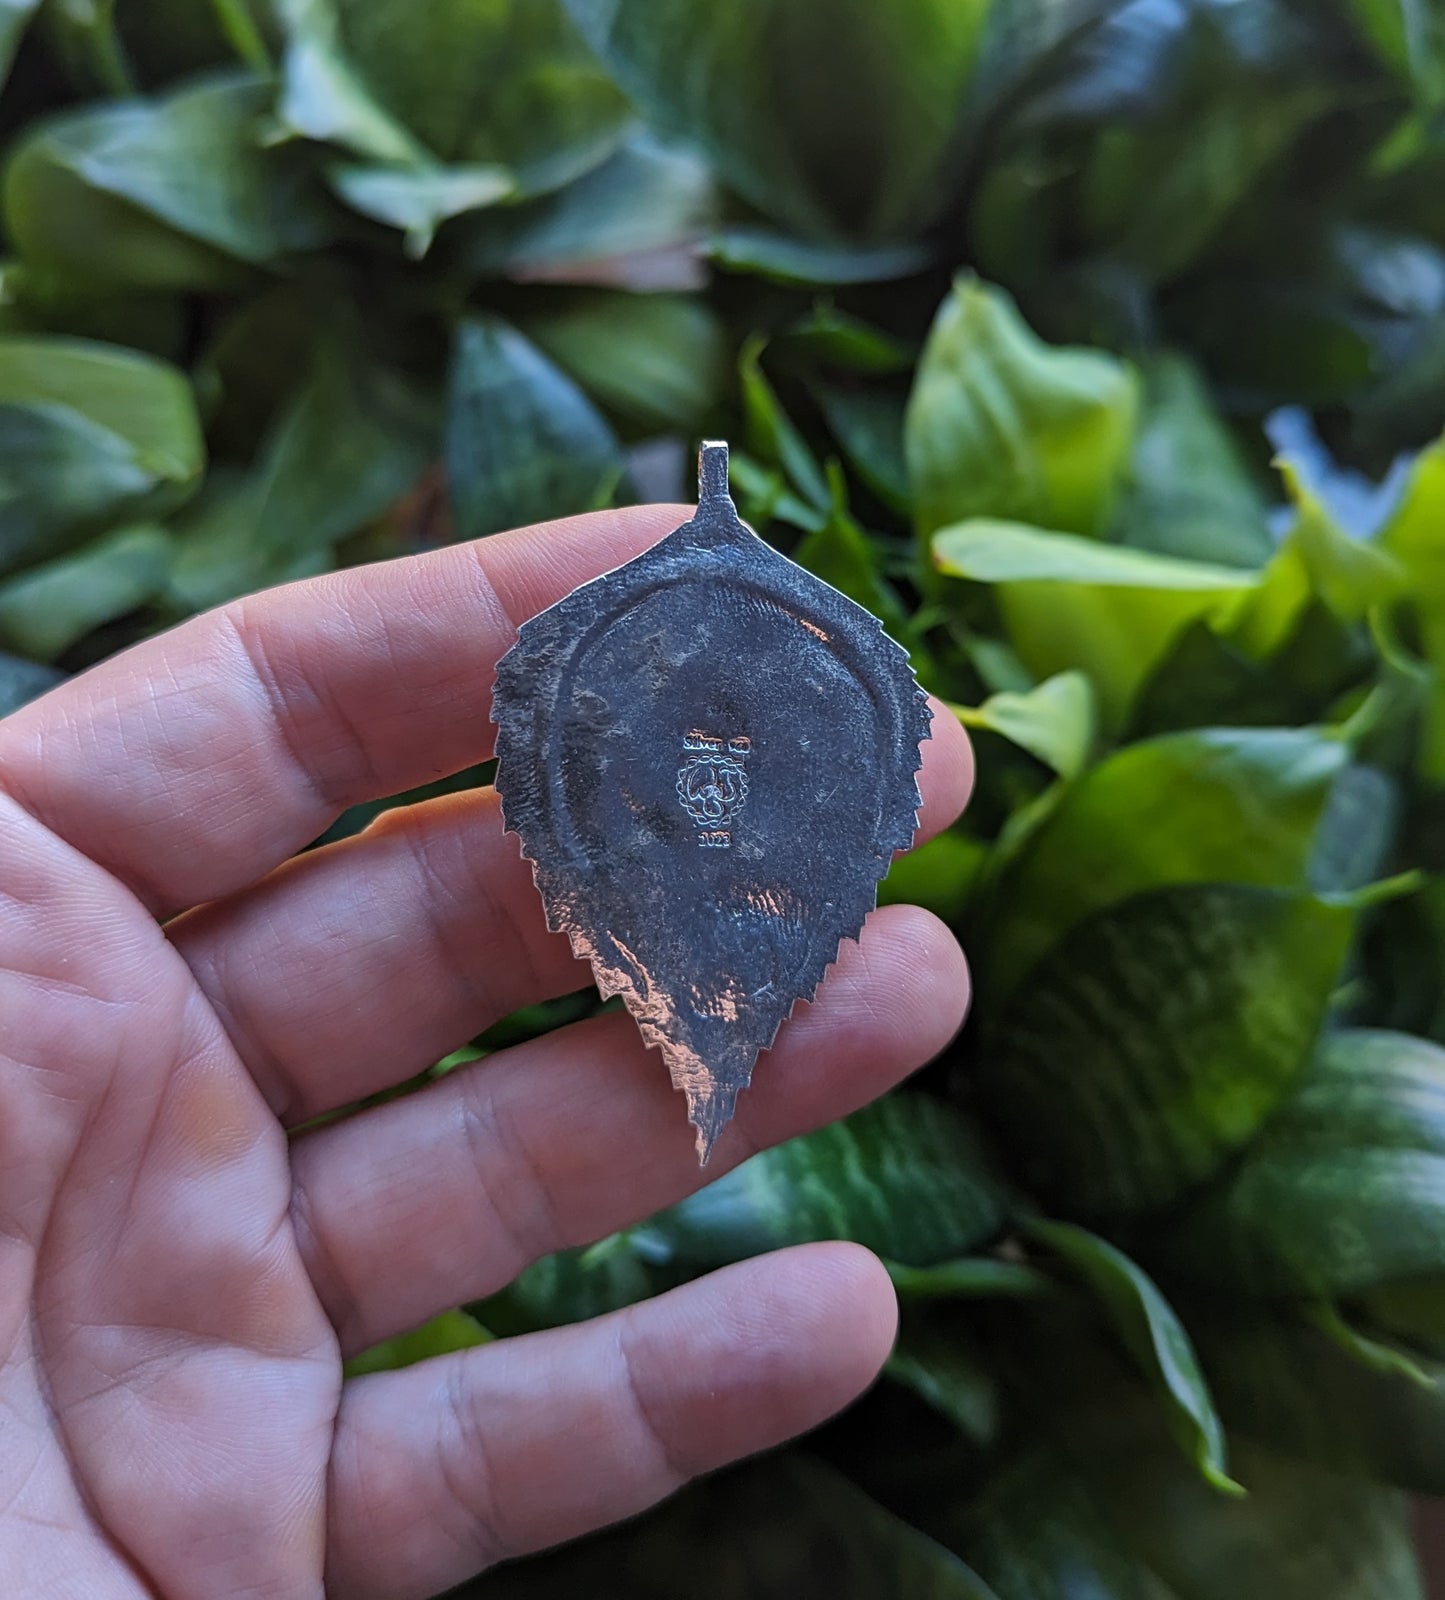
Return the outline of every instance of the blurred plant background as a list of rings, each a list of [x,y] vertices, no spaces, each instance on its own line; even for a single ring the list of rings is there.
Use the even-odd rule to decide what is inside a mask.
[[[978,971],[974,1018],[948,1055],[878,1107],[755,1160],[647,1224],[531,1268],[511,1290],[365,1358],[373,1366],[582,1317],[784,1242],[851,1236],[887,1259],[904,1302],[901,1344],[877,1390],[805,1444],[707,1483],[633,1525],[485,1579],[476,1592],[506,1596],[914,1595],[947,1600],[1406,1600],[1419,1593],[1406,1496],[1445,1493],[1445,9],[1437,0],[0,0],[4,261],[0,284],[0,701],[5,707],[186,614],[274,582],[618,501],[688,495],[687,456],[700,433],[732,439],[739,508],[771,541],[878,613],[976,737],[981,781],[968,820],[896,867],[884,895],[928,904],[961,931]],[[435,1071],[589,1010],[586,996],[516,1016]]]

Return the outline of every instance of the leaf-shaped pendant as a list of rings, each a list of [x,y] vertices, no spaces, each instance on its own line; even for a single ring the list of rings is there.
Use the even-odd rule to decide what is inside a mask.
[[[508,828],[520,835],[552,927],[589,959],[603,996],[622,995],[647,1044],[660,1048],[675,1087],[684,1091],[703,1163],[734,1110],[736,1097],[799,998],[811,998],[844,939],[857,937],[894,852],[912,842],[920,799],[916,777],[931,715],[903,651],[870,613],[775,551],[740,520],[728,491],[727,446],[702,446],[696,516],[638,558],[589,582],[527,622],[499,666],[494,694],[498,787]]]

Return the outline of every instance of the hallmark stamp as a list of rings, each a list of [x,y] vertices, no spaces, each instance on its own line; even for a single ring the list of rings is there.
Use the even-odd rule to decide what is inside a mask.
[[[731,824],[748,797],[748,781],[744,764],[752,746],[745,735],[727,739],[696,729],[684,733],[682,743],[687,756],[678,773],[676,788],[680,802],[698,830],[697,841],[700,848],[725,849],[731,846]]]

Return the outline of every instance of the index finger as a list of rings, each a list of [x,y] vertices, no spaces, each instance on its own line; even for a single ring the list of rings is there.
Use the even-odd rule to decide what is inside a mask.
[[[524,620],[600,573],[633,558],[692,515],[685,506],[656,505],[587,514],[410,557],[297,582],[231,603],[119,654],[0,721],[0,784],[42,823],[127,884],[155,913],[163,915],[243,888],[314,839],[349,805],[398,793],[460,770],[491,754],[490,696],[496,665]]]

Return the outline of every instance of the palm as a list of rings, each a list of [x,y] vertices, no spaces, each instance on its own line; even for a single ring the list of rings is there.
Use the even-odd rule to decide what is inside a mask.
[[[9,1425],[0,1462],[0,1593],[62,1597],[427,1596],[488,1563],[632,1512],[697,1473],[817,1422],[869,1381],[892,1337],[892,1298],[875,1262],[845,1247],[820,1247],[746,1264],[620,1316],[342,1384],[342,1357],[501,1286],[534,1256],[598,1236],[675,1199],[698,1181],[681,1108],[625,1018],[601,1017],[494,1057],[410,1097],[290,1140],[286,1129],[408,1076],[514,1007],[580,987],[586,975],[544,925],[529,879],[487,790],[409,808],[355,838],[281,865],[346,803],[395,791],[476,760],[489,673],[514,622],[680,521],[666,509],[587,519],[490,541],[466,548],[292,588],[202,620],[112,662],[0,724],[0,1396]],[[894,907],[842,958],[823,999],[786,1030],[718,1153],[718,1165],[861,1104],[935,1051],[959,1021],[964,983],[957,948],[925,914]],[[942,718],[923,776],[931,829],[949,821],[966,787],[966,750]]]

